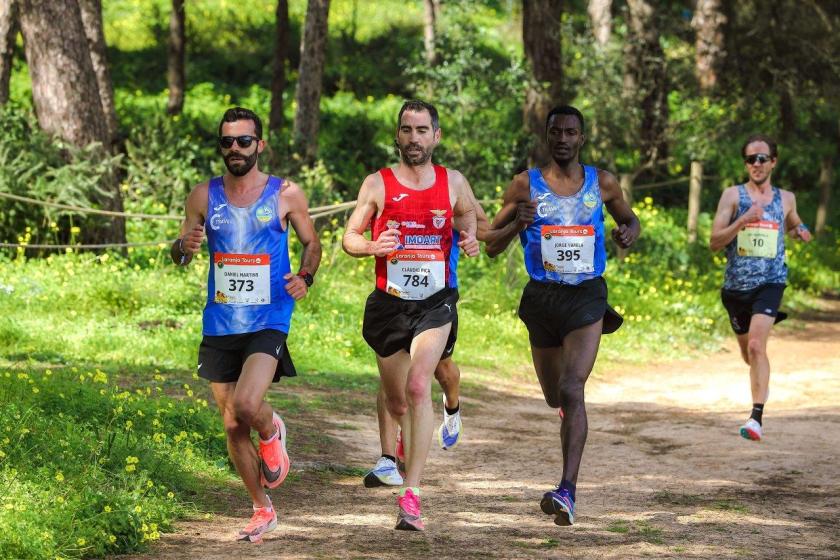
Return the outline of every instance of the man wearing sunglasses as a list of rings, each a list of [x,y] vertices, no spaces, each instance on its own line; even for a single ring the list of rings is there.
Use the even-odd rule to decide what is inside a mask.
[[[724,283],[721,293],[722,302],[729,315],[731,326],[736,335],[743,359],[750,368],[751,387],[753,407],[750,417],[740,429],[740,436],[758,442],[762,437],[762,414],[768,397],[770,368],[767,352],[767,342],[772,326],[786,317],[779,309],[786,284],[787,273],[784,234],[808,242],[811,238],[810,232],[797,214],[795,194],[771,185],[771,174],[777,162],[777,145],[769,136],[757,134],[749,137],[742,147],[742,156],[749,179],[746,183],[730,187],[722,193],[712,227],[710,246],[713,251],[726,250],[727,262]]]
[[[264,397],[270,385],[282,376],[296,375],[286,342],[295,301],[305,297],[320,263],[321,245],[309,214],[307,198],[301,188],[293,182],[261,172],[256,161],[265,147],[260,118],[248,109],[237,107],[224,112],[219,128],[219,147],[227,172],[195,187],[186,200],[186,215],[179,239],[172,245],[171,256],[177,264],[186,265],[199,250],[206,231],[209,253],[208,293],[203,315],[203,336],[198,355],[198,375],[208,380],[225,426],[229,454],[253,502],[254,515],[238,536],[240,540],[255,542],[277,525],[277,516],[264,488],[277,488],[288,474],[290,463],[286,448],[286,426]],[[290,224],[303,247],[300,272],[291,273],[288,249],[288,228]],[[251,441],[251,429],[260,433],[258,450]]]

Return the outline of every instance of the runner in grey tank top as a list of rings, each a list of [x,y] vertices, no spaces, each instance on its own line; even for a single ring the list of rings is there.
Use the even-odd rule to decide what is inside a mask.
[[[773,140],[763,135],[753,135],[743,144],[742,153],[749,179],[746,183],[728,188],[722,194],[713,223],[710,244],[712,251],[726,250],[727,264],[721,298],[737,338],[743,359],[750,367],[751,386],[753,407],[750,418],[740,429],[741,437],[756,441],[762,438],[762,415],[769,392],[770,367],[767,352],[767,342],[772,326],[786,317],[779,309],[787,278],[787,268],[785,262],[785,233],[806,242],[810,241],[810,233],[796,212],[795,194],[771,185],[771,173],[777,162],[777,146]]]

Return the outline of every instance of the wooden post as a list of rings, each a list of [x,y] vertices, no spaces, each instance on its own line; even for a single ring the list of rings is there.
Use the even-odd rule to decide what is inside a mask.
[[[620,179],[620,186],[625,200],[632,208],[633,200],[633,177],[630,173],[620,174],[619,181]],[[618,247],[617,250],[617,256],[619,261],[623,261],[628,254],[628,250]]]
[[[822,157],[820,174],[818,181],[820,193],[815,222],[814,232],[817,237],[824,234],[828,206],[831,192],[833,164],[833,158],[829,155]]]
[[[694,243],[697,239],[697,226],[701,197],[703,167],[702,162],[692,160],[690,170],[687,228],[688,230],[688,243]]]

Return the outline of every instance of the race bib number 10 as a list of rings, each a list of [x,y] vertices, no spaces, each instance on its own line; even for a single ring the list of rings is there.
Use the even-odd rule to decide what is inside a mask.
[[[270,254],[233,254],[216,252],[214,256],[215,303],[230,304],[264,305],[271,303],[270,288]]]
[[[593,225],[574,226],[544,225],[541,229],[541,248],[543,264],[546,271],[568,274],[594,272],[595,231]]]
[[[747,224],[738,234],[737,239],[737,247],[738,255],[750,257],[775,258],[777,254],[777,248],[779,229],[779,224],[773,221],[760,221]]]
[[[420,300],[425,299],[445,288],[445,266],[443,252],[438,250],[401,250],[390,254],[387,258],[387,277],[386,292],[405,300]]]

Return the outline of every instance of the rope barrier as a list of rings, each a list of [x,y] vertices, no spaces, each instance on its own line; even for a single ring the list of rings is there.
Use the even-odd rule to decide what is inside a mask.
[[[64,244],[58,245],[36,244],[6,243],[0,242],[0,248],[14,248],[37,249],[93,249],[116,248],[156,246],[170,246],[175,240],[165,240],[167,241],[147,242],[123,243],[89,244]]]
[[[639,185],[632,185],[632,190],[640,190],[659,187],[668,186],[685,182],[689,181],[691,177],[683,177],[679,178],[657,182],[647,184]]]
[[[182,220],[182,216],[122,212],[103,210],[83,207],[34,199],[0,191],[0,198],[5,198],[22,202],[83,213],[109,216],[114,217],[125,217],[145,219]]]
[[[103,210],[41,200],[31,198],[0,191],[0,198],[4,198],[32,204],[83,213],[117,217],[179,221],[183,221],[183,216],[123,212]],[[329,210],[332,213],[355,206],[356,201],[351,201],[309,208],[310,215],[317,214],[320,218],[322,212]]]

